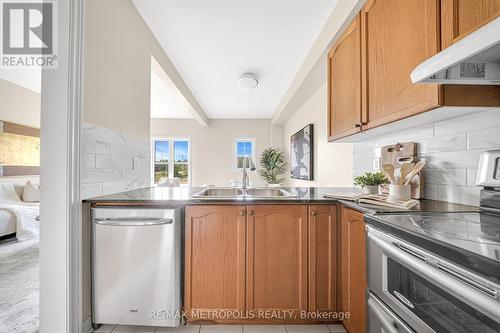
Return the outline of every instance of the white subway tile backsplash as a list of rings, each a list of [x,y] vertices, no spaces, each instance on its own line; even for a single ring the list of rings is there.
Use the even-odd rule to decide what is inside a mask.
[[[100,154],[109,154],[110,152],[110,146],[107,142],[90,139],[84,139],[83,142],[83,152],[85,153]]]
[[[82,184],[99,183],[111,182],[113,181],[122,180],[122,171],[119,169],[82,169]]]
[[[479,206],[479,199],[480,187],[471,187],[455,186],[437,185],[437,192],[438,200],[443,201],[455,203],[459,203],[468,205]]]
[[[467,186],[476,186],[476,182],[478,169],[476,168],[472,168],[474,169],[467,169]]]
[[[431,200],[438,200],[438,185],[436,184],[431,184],[425,183],[424,190],[424,198]]]
[[[462,117],[450,119],[440,122],[435,123],[435,136],[443,136],[451,134],[460,132],[464,132],[500,126],[500,108],[497,109],[490,110],[484,111],[479,111],[476,113]]]
[[[85,168],[95,168],[96,166],[96,161],[95,154],[83,153],[82,156],[82,167]]]
[[[425,156],[426,162],[426,167],[436,169],[443,169],[445,170],[457,168],[472,168],[477,167],[480,155],[484,150],[463,150],[465,151],[447,152],[429,154]]]
[[[424,198],[473,205],[478,205],[480,187],[475,186],[479,157],[484,150],[500,148],[500,108],[486,110],[478,109],[461,113],[457,113],[457,117],[452,118],[451,116],[456,110],[450,110],[450,117],[442,118],[437,117],[435,122],[431,125],[420,125],[417,121],[414,128],[389,134],[387,128],[378,131],[385,134],[381,136],[376,136],[354,144],[353,173],[356,176],[368,171],[372,171],[373,159],[378,157],[375,146],[394,144],[398,142],[416,142],[418,146],[418,156],[427,162],[424,174]],[[397,124],[388,127],[401,130]],[[406,126],[412,118],[408,118]]]
[[[83,124],[83,138],[89,140],[95,140],[110,143],[118,143],[118,133],[110,129],[105,128],[96,126],[88,123]]]
[[[467,169],[449,169],[445,170],[441,169],[425,169],[424,174],[425,183],[427,184],[446,185],[467,186]]]
[[[500,147],[500,127],[491,128],[478,130],[468,132],[468,149],[479,149],[496,148]]]
[[[101,169],[114,169],[119,168],[119,164],[118,166],[113,163],[110,155],[95,155],[95,167]]]
[[[383,136],[378,138],[377,142],[379,146],[383,146],[392,144],[400,142],[410,142],[432,138],[434,137],[434,130],[433,126],[426,126],[413,128],[413,129],[395,133],[393,134]]]
[[[81,187],[81,195],[82,199],[86,199],[103,195],[103,185],[98,183],[96,184],[82,184]]]
[[[416,141],[418,144],[418,154],[428,154],[444,152],[458,151],[462,151],[467,149],[467,137],[466,133],[456,133],[456,134],[438,137],[430,138],[424,140]]]
[[[125,191],[134,189],[133,182],[134,181],[128,180],[120,180],[122,181],[109,182],[103,183],[102,186],[103,195],[105,195],[122,192]]]
[[[81,178],[82,185],[81,194],[82,198],[87,198],[115,193],[150,186],[150,144],[148,140],[140,140],[122,134],[113,130],[100,127],[90,124],[84,124],[83,129],[83,148]]]

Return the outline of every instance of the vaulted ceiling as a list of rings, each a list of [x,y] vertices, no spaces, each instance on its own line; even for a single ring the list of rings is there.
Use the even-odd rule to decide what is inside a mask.
[[[210,118],[271,118],[277,108],[300,67],[335,7],[336,0],[214,0],[210,1],[196,0],[133,0],[134,4],[208,116]],[[251,90],[243,90],[237,87],[237,80],[245,73],[254,73],[259,81],[258,87]]]

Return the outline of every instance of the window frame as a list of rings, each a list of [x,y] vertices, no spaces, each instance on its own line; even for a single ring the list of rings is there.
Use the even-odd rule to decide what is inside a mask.
[[[187,184],[180,184],[181,187],[187,187],[191,186],[192,176],[191,141],[191,137],[187,136],[171,136],[167,137],[151,137],[151,182],[152,186],[158,185],[155,182],[155,143],[158,141],[169,141],[169,156],[167,168],[168,172],[169,178],[174,176],[174,164],[188,164],[188,175]],[[175,141],[188,141],[188,162],[175,162],[174,157],[174,151]]]
[[[237,146],[238,142],[251,142],[252,146],[251,145],[252,153],[251,157],[255,165],[256,163],[257,165],[256,156],[256,138],[254,137],[235,137],[233,141],[233,169],[237,171],[243,170],[241,169],[243,168],[238,168],[238,151]]]

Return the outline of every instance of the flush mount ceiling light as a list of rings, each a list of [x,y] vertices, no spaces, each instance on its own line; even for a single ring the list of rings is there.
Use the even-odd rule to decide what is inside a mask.
[[[252,74],[244,74],[237,82],[237,84],[239,88],[244,90],[253,89],[258,86],[258,81],[256,77]]]

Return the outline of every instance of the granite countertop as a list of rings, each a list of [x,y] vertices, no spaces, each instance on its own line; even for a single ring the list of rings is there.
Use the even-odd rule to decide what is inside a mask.
[[[96,206],[103,205],[122,205],[126,204],[135,205],[158,205],[174,207],[197,204],[215,204],[228,203],[251,204],[267,204],[272,203],[276,204],[297,203],[334,203],[339,202],[348,207],[366,214],[371,214],[389,212],[401,212],[401,210],[386,208],[378,206],[364,204],[360,204],[350,201],[325,198],[324,195],[332,193],[347,193],[360,192],[360,189],[349,187],[286,187],[282,188],[297,196],[292,198],[264,199],[203,199],[195,198],[192,196],[206,188],[200,187],[150,187],[109,195],[87,199],[83,201]],[[478,211],[477,207],[427,200],[421,200],[420,204],[406,212],[463,212]]]

